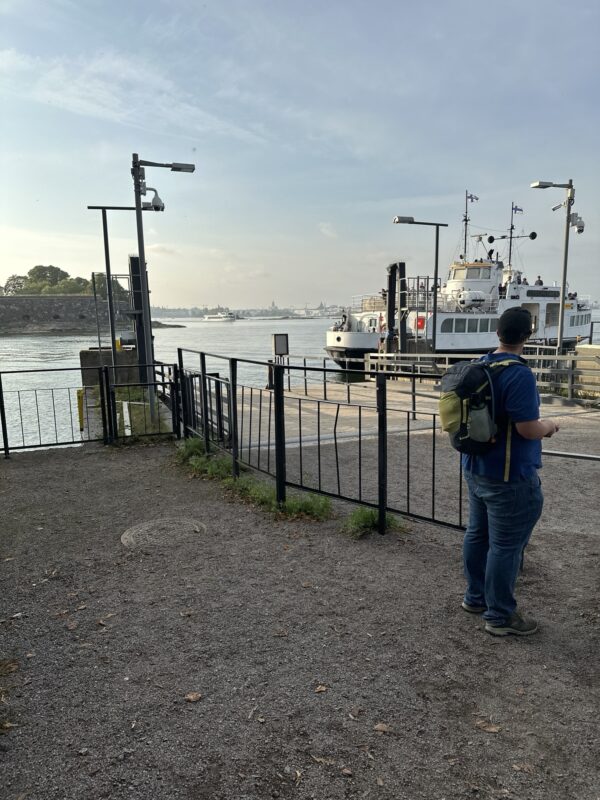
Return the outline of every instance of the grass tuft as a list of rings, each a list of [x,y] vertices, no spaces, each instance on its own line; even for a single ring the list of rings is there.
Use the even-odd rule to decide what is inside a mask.
[[[342,527],[342,531],[355,539],[359,539],[378,530],[378,513],[377,509],[367,508],[361,507],[352,512],[345,521]],[[388,531],[406,532],[406,526],[396,517],[390,514],[386,514],[386,527]]]
[[[193,456],[204,455],[205,449],[203,440],[199,438],[190,438],[184,440],[177,448],[176,459],[179,464],[187,464]]]
[[[242,500],[275,514],[282,515],[292,518],[307,518],[317,520],[325,520],[332,516],[331,500],[326,497],[308,493],[289,493],[285,503],[279,506],[277,502],[275,488],[268,483],[248,475],[242,475],[236,479],[231,476],[232,462],[230,457],[206,454],[203,440],[195,437],[184,441],[177,449],[176,458],[177,462],[188,467],[192,475],[219,480]],[[240,470],[244,472],[247,468],[240,464]]]
[[[236,480],[231,478],[226,481],[226,485],[242,499],[267,511],[293,518],[303,517],[318,520],[324,520],[332,517],[332,510],[329,498],[310,494],[288,494],[285,502],[280,507],[277,503],[275,488],[261,480],[257,480],[249,476],[243,476]]]

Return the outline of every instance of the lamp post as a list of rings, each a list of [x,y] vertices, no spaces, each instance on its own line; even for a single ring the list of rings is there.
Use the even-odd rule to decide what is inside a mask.
[[[432,319],[433,330],[432,331],[432,352],[436,352],[437,307],[438,285],[439,249],[439,231],[440,227],[448,227],[448,224],[431,222],[416,221],[414,217],[402,216],[397,216],[392,219],[395,224],[408,224],[435,227],[435,247],[434,270],[433,314]]]
[[[154,364],[153,339],[152,335],[149,293],[145,254],[142,212],[146,208],[154,208],[158,210],[164,210],[164,205],[153,188],[155,195],[151,202],[142,204],[142,195],[146,194],[147,188],[145,178],[145,167],[167,168],[174,172],[182,172],[193,173],[195,169],[195,164],[179,163],[164,163],[141,160],[137,153],[133,153],[131,173],[133,178],[135,202],[140,278],[140,285],[142,298],[142,314],[144,325],[145,350],[147,363]],[[145,365],[142,372],[144,382],[150,383],[147,369]]]
[[[135,207],[119,206],[107,206],[94,205],[87,206],[88,210],[101,210],[102,214],[103,235],[105,260],[106,282],[109,323],[111,343],[112,362],[113,370],[113,379],[115,379],[115,369],[117,364],[117,360],[114,305],[114,301],[112,289],[112,280],[110,260],[107,218],[107,210],[120,210],[135,211]],[[102,363],[101,358],[101,353],[99,352],[100,365]]]
[[[567,278],[569,235],[571,225],[574,225],[579,233],[583,232],[584,225],[582,220],[575,214],[573,214],[571,210],[574,203],[575,191],[572,178],[566,183],[558,183],[546,181],[537,181],[530,184],[531,188],[541,189],[554,188],[561,188],[566,190],[566,199],[564,203],[553,207],[553,210],[558,210],[563,204],[566,209],[566,217],[563,262],[562,276],[560,292],[560,298],[559,321],[557,339],[557,350],[558,354],[562,350],[564,334],[564,312]]]

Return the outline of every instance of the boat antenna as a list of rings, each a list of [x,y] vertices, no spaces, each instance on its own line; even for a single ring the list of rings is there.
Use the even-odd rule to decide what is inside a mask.
[[[516,236],[514,234],[514,215],[518,213],[523,213],[523,208],[516,205],[513,200],[511,207],[511,221],[508,235],[503,235],[498,237],[488,236],[487,241],[491,244],[495,241],[509,238],[508,268],[512,268],[512,245],[514,239],[527,238],[534,240],[537,238],[537,233],[533,231],[529,234],[525,234]]]
[[[509,243],[508,266],[512,268],[512,247],[514,227],[513,221],[515,213],[523,213],[523,208],[516,205],[513,200],[511,204],[511,220],[509,232]]]
[[[467,190],[465,190],[465,210],[463,218],[464,230],[464,256],[465,262],[467,259],[467,247],[468,225],[470,219],[468,215],[468,203],[478,201],[479,197],[471,193]]]

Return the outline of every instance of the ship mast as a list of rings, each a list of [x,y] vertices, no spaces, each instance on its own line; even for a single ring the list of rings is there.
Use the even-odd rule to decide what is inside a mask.
[[[468,203],[478,201],[479,197],[471,193],[467,190],[465,190],[465,210],[463,218],[464,230],[464,251],[463,249],[465,263],[467,260],[467,248],[468,226],[470,219],[468,215]]]
[[[512,200],[511,207],[511,220],[509,232],[509,245],[508,264],[509,268],[512,268],[512,247],[514,226],[513,221],[515,213],[523,213],[523,209],[519,207]]]

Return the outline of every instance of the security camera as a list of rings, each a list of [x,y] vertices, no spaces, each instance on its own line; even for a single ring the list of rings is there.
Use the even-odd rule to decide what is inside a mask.
[[[154,196],[152,200],[149,204],[144,204],[146,207],[158,212],[164,211],[165,207],[164,203],[159,196],[157,190],[151,187],[147,188],[154,192]]]
[[[576,228],[577,233],[580,234],[584,232],[585,224],[583,219],[579,215],[572,211],[570,223],[572,227]]]

